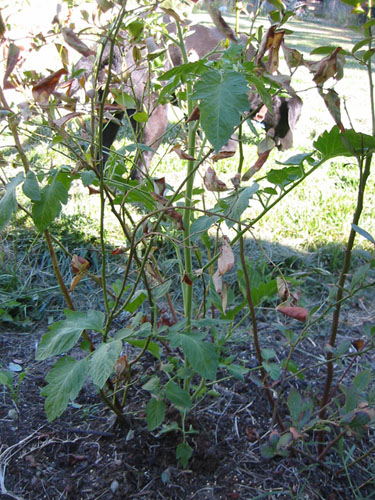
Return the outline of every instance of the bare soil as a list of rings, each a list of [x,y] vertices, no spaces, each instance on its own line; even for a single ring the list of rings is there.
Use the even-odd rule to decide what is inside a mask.
[[[216,398],[206,396],[191,413],[188,421],[199,433],[190,438],[194,453],[186,471],[176,465],[175,448],[180,436],[173,433],[159,435],[147,431],[144,418],[144,408],[150,396],[139,388],[130,392],[128,410],[132,420],[131,428],[115,427],[112,415],[104,406],[92,386],[85,387],[78,399],[60,418],[51,423],[47,421],[40,392],[51,363],[34,361],[35,343],[46,330],[39,325],[37,333],[19,333],[4,329],[0,335],[0,357],[5,363],[17,362],[28,368],[28,374],[20,388],[18,411],[5,389],[0,394],[0,499],[80,499],[84,500],[125,498],[130,499],[169,499],[224,500],[268,498],[283,499],[322,499],[333,500],[354,498],[350,478],[358,485],[362,485],[357,498],[371,498],[374,493],[373,459],[366,465],[361,464],[351,469],[349,479],[347,475],[336,476],[337,464],[332,451],[332,466],[320,467],[298,454],[267,460],[260,455],[260,445],[264,443],[271,427],[269,406],[263,393],[249,377],[242,381],[216,384]],[[151,371],[157,367],[154,358],[145,356],[142,369]],[[261,335],[272,337],[275,333],[264,327]],[[168,416],[171,421],[179,417],[171,409]],[[242,355],[245,346],[237,345],[237,354]],[[369,435],[365,440],[370,447],[373,436]]]

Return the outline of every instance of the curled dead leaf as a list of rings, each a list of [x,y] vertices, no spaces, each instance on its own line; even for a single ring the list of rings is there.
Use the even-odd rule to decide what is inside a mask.
[[[200,111],[198,106],[196,106],[193,110],[189,117],[187,118],[186,123],[199,120],[200,116]]]
[[[214,170],[210,167],[206,170],[203,180],[205,186],[208,191],[217,192],[222,192],[228,190],[228,188],[225,183],[218,178]]]
[[[75,274],[84,273],[88,270],[90,266],[90,262],[86,259],[81,257],[76,254],[75,253],[72,257],[71,262],[71,268],[73,273]]]
[[[62,27],[61,32],[66,43],[75,50],[85,57],[87,57],[91,55],[95,55],[95,52],[92,50],[83,42],[80,39],[74,32],[71,28]]]
[[[34,100],[40,104],[44,105],[48,103],[49,96],[53,93],[56,87],[57,86],[62,75],[67,73],[66,69],[63,68],[55,72],[44,78],[34,85],[32,89],[32,93]]]
[[[119,255],[125,253],[127,250],[127,248],[122,246],[117,248],[111,252],[111,255]]]
[[[237,189],[239,187],[241,180],[241,174],[239,173],[237,173],[234,177],[230,179],[235,189]]]
[[[213,274],[212,278],[213,282],[216,292],[220,295],[222,294],[222,290],[223,286],[222,277],[219,273],[219,270],[218,270]]]
[[[127,355],[123,355],[116,361],[114,369],[118,380],[124,380],[127,376],[129,374],[129,370],[128,359]]]
[[[190,286],[192,286],[193,283],[192,280],[191,280],[185,270],[181,281],[184,283],[185,283]]]
[[[166,184],[165,177],[164,177],[157,179],[153,179],[153,182],[155,190],[160,196],[163,196],[166,186]]]
[[[329,78],[333,77],[337,80],[341,79],[343,75],[343,65],[345,61],[343,57],[339,53],[342,49],[341,47],[337,47],[330,55],[324,58],[318,63],[304,63],[314,75],[313,81],[318,85],[321,85],[326,82]]]
[[[100,194],[100,190],[97,189],[92,187],[93,186],[89,185],[87,187],[89,191],[89,195],[91,195]]]
[[[178,156],[181,159],[186,160],[195,161],[195,158],[188,154],[183,151],[182,152],[181,145],[176,145],[169,151],[171,152],[175,152]]]
[[[230,245],[229,237],[223,236],[222,243],[220,250],[220,256],[218,260],[218,271],[220,275],[223,275],[232,269],[234,265],[235,261],[234,253]]]
[[[262,153],[258,154],[258,158],[254,165],[248,169],[242,177],[243,182],[244,181],[248,181],[253,175],[257,173],[264,164],[268,158],[269,154],[270,154],[271,150],[269,150]]]
[[[10,42],[8,49],[7,60],[5,72],[3,82],[4,89],[13,88],[13,87],[12,83],[8,81],[8,80],[19,60],[20,49],[21,48]]]
[[[308,312],[305,308],[297,306],[280,306],[276,308],[278,312],[280,312],[285,315],[292,318],[302,322],[306,322],[308,314]]]
[[[71,112],[73,113],[68,113],[68,114],[56,120],[54,120],[54,124],[59,128],[60,128],[64,125],[70,120],[78,116],[80,116],[84,114],[80,112]]]
[[[84,273],[81,273],[77,274],[72,278],[69,290],[69,292],[72,292],[77,286],[83,277],[84,275]]]
[[[222,159],[226,159],[232,157],[236,154],[236,151],[219,151],[219,153],[212,155],[211,158],[214,162],[218,161]]]

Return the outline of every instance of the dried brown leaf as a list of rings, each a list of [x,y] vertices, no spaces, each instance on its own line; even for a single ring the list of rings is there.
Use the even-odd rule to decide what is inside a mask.
[[[91,55],[95,55],[95,52],[92,50],[83,42],[80,39],[74,32],[71,28],[62,27],[61,32],[66,43],[75,50],[85,57],[87,57]]]
[[[19,47],[12,43],[10,43],[9,46],[8,50],[6,68],[4,76],[3,84],[5,89],[10,88],[14,87],[13,86],[8,80],[15,67],[16,66],[19,59],[20,50],[21,50]]]
[[[210,167],[209,167],[206,172],[203,179],[204,183],[205,186],[208,191],[217,192],[222,192],[228,190],[228,188],[225,183],[218,178],[214,170]]]
[[[233,251],[230,245],[229,237],[223,235],[222,244],[220,250],[220,256],[218,260],[218,271],[220,275],[223,275],[232,269],[235,263],[235,259]]]
[[[183,151],[182,152],[181,145],[176,145],[169,151],[171,152],[175,152],[178,156],[180,159],[187,160],[195,161],[195,158],[188,154]]]
[[[63,68],[53,73],[39,81],[38,83],[33,86],[32,91],[33,98],[40,104],[44,105],[48,103],[48,99],[55,89],[58,84],[60,79],[62,75],[68,72]]]
[[[276,310],[287,316],[302,322],[306,322],[308,314],[308,312],[305,308],[297,306],[278,306]]]
[[[196,106],[193,110],[189,117],[187,118],[186,123],[199,120],[200,116],[200,111],[198,106]]]

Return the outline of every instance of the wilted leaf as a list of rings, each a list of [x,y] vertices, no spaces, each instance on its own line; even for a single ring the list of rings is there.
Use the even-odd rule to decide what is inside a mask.
[[[328,89],[328,91],[324,92],[321,89],[319,93],[322,97],[327,108],[334,120],[337,125],[342,133],[345,133],[345,129],[341,121],[340,97],[334,89]]]
[[[190,116],[187,118],[186,123],[199,120],[200,116],[200,111],[198,106],[196,106],[193,110]]]
[[[33,86],[32,91],[33,98],[40,104],[44,105],[48,103],[48,99],[55,89],[62,75],[67,73],[66,69],[63,68],[39,81],[38,83]]]
[[[9,77],[13,71],[18,61],[20,50],[21,49],[14,44],[10,42],[9,46],[8,51],[6,68],[3,81],[4,89],[12,88],[14,86],[8,82]]]
[[[236,189],[240,186],[241,178],[241,174],[239,173],[237,173],[234,177],[230,179],[232,183],[234,188]]]
[[[282,307],[277,307],[277,311],[278,311],[287,316],[302,322],[306,322],[308,314],[308,311],[304,308],[297,306],[280,306]]]
[[[173,147],[170,152],[175,152],[178,156],[180,159],[187,160],[195,161],[195,158],[188,154],[183,151],[182,152],[181,145],[177,145]]]
[[[279,62],[279,51],[282,40],[285,32],[283,31],[279,31],[274,33],[274,35],[272,39],[272,43],[269,48],[269,53],[267,65],[268,72],[271,74],[278,70]]]
[[[58,43],[55,43],[55,46],[58,52],[62,63],[64,67],[68,67],[69,63],[69,55],[67,49],[62,45]]]
[[[218,269],[213,275],[212,278],[215,289],[218,294],[221,295],[222,293],[223,284],[222,279],[222,274],[221,276]]]
[[[184,274],[181,281],[184,283],[188,284],[186,285],[192,286],[193,283],[192,280],[191,280],[185,270],[184,273]]]
[[[0,12],[0,38],[2,38],[6,30],[6,26],[1,13],[1,9]]]
[[[246,171],[242,178],[243,181],[247,181],[256,173],[257,173],[264,164],[268,158],[269,154],[270,154],[271,150],[268,150],[262,153],[258,153],[258,158],[252,167]]]
[[[74,254],[71,261],[71,267],[74,274],[85,273],[90,266],[90,262],[88,260],[81,257],[75,254]]]
[[[80,116],[84,113],[78,112],[71,112],[73,113],[68,113],[68,114],[56,120],[54,120],[54,124],[59,128],[60,128],[65,125],[68,121],[78,116]]]
[[[282,47],[284,54],[285,59],[289,69],[290,70],[303,64],[303,55],[299,51],[295,49],[291,49],[288,47],[283,43],[282,42]]]
[[[234,265],[235,259],[233,251],[230,245],[230,242],[227,236],[223,236],[222,243],[220,250],[220,256],[218,260],[218,269],[219,275],[223,275],[232,269]]]
[[[96,54],[95,51],[91,50],[85,43],[81,41],[79,37],[74,33],[72,29],[64,27],[62,27],[61,30],[64,39],[67,44],[78,52],[85,57]]]
[[[208,191],[217,192],[222,192],[228,190],[228,188],[225,183],[218,178],[214,170],[210,167],[206,170],[203,180],[205,186]]]
[[[174,10],[170,8],[161,7],[161,10],[166,14],[171,17],[177,22],[181,24],[182,22],[181,18],[180,17],[175,10]]]
[[[320,62],[311,64],[305,63],[309,68],[314,75],[313,81],[318,85],[321,85],[327,81],[331,77],[338,79],[342,78],[343,65],[344,61],[342,57],[339,56],[339,52],[343,49],[341,47],[337,47],[330,55],[322,59]]]
[[[283,301],[287,300],[290,294],[289,289],[287,282],[283,278],[279,277],[277,277],[277,287],[278,293],[280,297]]]
[[[219,153],[212,155],[211,158],[214,162],[218,161],[222,159],[226,159],[232,157],[236,154],[236,151],[228,151],[222,150],[224,151],[219,151]]]

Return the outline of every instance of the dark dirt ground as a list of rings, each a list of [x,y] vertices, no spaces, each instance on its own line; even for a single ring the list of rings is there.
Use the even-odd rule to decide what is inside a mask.
[[[225,500],[269,498],[274,499],[322,499],[331,500],[373,497],[375,488],[374,466],[375,458],[371,454],[366,463],[353,467],[348,476],[335,476],[339,461],[335,453],[328,457],[327,467],[321,468],[299,455],[267,460],[260,455],[260,445],[264,443],[270,430],[270,409],[264,395],[248,376],[242,381],[218,384],[214,387],[218,394],[216,398],[205,397],[187,420],[200,432],[189,440],[195,452],[186,470],[176,465],[175,449],[180,437],[172,433],[158,436],[156,432],[148,433],[144,418],[144,409],[149,397],[140,387],[129,394],[129,409],[132,413],[132,429],[114,428],[112,416],[103,406],[99,397],[90,386],[85,387],[77,401],[80,407],[70,405],[65,413],[53,423],[47,423],[40,391],[51,362],[36,362],[34,358],[36,342],[46,330],[39,325],[35,332],[18,333],[0,326],[0,358],[4,363],[17,362],[28,368],[28,374],[21,386],[19,397],[18,416],[8,392],[0,388],[0,499],[12,498],[28,500],[41,499],[83,499],[87,500],[124,498],[129,499],[166,499]],[[145,356],[143,369],[152,370],[156,364],[154,358]],[[262,323],[259,332],[266,340],[275,334]],[[374,435],[371,430],[361,446],[362,450],[372,445]],[[353,492],[352,484],[362,485],[356,497]],[[237,345],[237,354],[244,356],[244,345]]]

